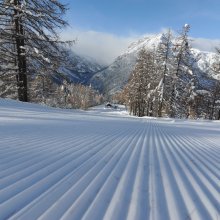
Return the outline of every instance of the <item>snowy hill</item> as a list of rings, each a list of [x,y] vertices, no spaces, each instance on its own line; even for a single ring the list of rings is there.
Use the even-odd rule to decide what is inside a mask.
[[[110,66],[94,75],[91,80],[92,84],[97,88],[108,93],[113,94],[117,91],[121,90],[128,80],[130,74],[134,67],[136,63],[137,56],[140,50],[144,47],[152,50],[157,47],[161,39],[162,34],[157,34],[159,35],[154,35],[143,38],[138,41],[131,44],[125,53],[116,58],[114,62]],[[194,66],[195,71],[198,77],[199,83],[202,86],[206,87],[207,84],[209,84],[209,78],[220,79],[220,75],[213,72],[208,72],[209,68],[213,63],[216,55],[215,53],[199,51],[198,49],[193,48],[192,50],[193,58],[199,58],[198,65]]]
[[[109,219],[119,220],[123,219],[138,220],[162,220],[167,219],[174,220],[181,219],[206,220],[217,219],[220,215],[219,205],[220,201],[219,192],[220,187],[219,178],[220,132],[219,123],[214,122],[142,118],[129,117],[122,109],[106,109],[102,106],[93,108],[88,112],[56,109],[32,104],[0,99],[0,219],[21,220],[39,219],[43,220],[74,219],[94,220]]]

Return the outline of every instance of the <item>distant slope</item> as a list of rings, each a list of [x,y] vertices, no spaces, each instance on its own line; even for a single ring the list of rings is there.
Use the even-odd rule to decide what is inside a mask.
[[[84,57],[80,56],[72,51],[73,50],[69,50],[68,53],[68,57],[65,58],[68,60],[69,65],[67,66],[61,66],[60,71],[63,74],[61,75],[56,75],[56,78],[62,80],[65,78],[70,82],[76,83],[89,84],[90,79],[94,76],[93,75],[104,68],[104,66],[100,64],[95,60],[89,57]]]
[[[55,109],[32,104],[0,99],[0,219],[19,220],[39,219],[44,220],[76,220],[80,219],[89,220],[120,220],[124,219],[133,220],[184,220],[188,219],[199,220],[205,220],[218,219],[220,199],[219,194],[220,185],[219,181],[220,129],[219,124],[213,122],[164,119],[156,119],[113,116],[113,110],[96,108],[86,112]]]
[[[138,41],[131,44],[125,53],[116,58],[114,62],[110,66],[103,70],[98,72],[91,78],[91,82],[93,86],[97,88],[106,93],[113,94],[117,91],[121,90],[127,82],[130,75],[135,66],[138,53],[142,47],[152,49],[158,46],[158,45],[161,40],[161,34],[157,34],[159,35],[154,35],[143,38]],[[206,87],[209,82],[210,78],[216,79],[220,79],[220,76],[213,72],[208,72],[209,68],[212,64],[216,55],[215,53],[203,52],[196,49],[192,49],[193,58],[197,58],[200,57],[200,60],[198,61],[198,65],[195,65],[194,68],[199,80],[199,84]],[[219,59],[220,61],[220,56]]]

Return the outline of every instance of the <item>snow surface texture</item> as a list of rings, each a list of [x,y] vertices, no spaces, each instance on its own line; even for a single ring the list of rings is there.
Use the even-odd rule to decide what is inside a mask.
[[[95,107],[88,112],[56,109],[30,104],[24,104],[14,101],[0,100],[0,219],[20,219],[24,220],[41,219],[67,219],[76,220],[80,219],[97,220],[101,219],[116,220],[129,219],[134,220],[152,219],[159,220],[198,219],[211,220],[220,219],[220,124],[213,122],[141,118],[129,117],[123,108],[114,110]]]

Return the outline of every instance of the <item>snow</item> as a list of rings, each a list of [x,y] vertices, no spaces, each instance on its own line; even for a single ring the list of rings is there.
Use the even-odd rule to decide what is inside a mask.
[[[196,90],[196,93],[200,95],[211,95],[209,91],[205,90]]]
[[[117,92],[122,90],[121,89],[128,81],[130,75],[136,63],[138,54],[140,50],[144,48],[148,50],[153,51],[158,47],[159,43],[163,42],[163,38],[164,38],[162,33],[158,34],[154,34],[146,36],[133,43],[129,46],[127,50],[114,60],[114,62],[107,67],[102,70],[97,72],[92,78],[90,82],[91,82],[93,86],[101,91],[104,89],[108,94],[113,95]],[[191,53],[190,57],[193,64],[193,71],[201,88],[210,88],[209,82],[211,78],[216,79],[220,79],[220,74],[209,69],[216,61],[220,59],[220,56],[213,52],[201,51],[195,48],[191,48]],[[188,73],[192,75],[192,71],[188,69]],[[175,38],[173,38],[171,42],[175,43]],[[168,66],[168,70],[172,67],[173,66]],[[198,62],[193,62],[196,60]]]
[[[191,26],[189,24],[185,24],[184,26],[185,28],[189,28]]]
[[[39,54],[39,50],[38,49],[34,47],[34,50],[36,54]]]
[[[191,219],[208,220],[220,218],[220,129],[219,124],[208,121],[178,120],[173,119],[139,118],[129,116],[122,105],[116,109],[110,109],[103,106],[94,107],[88,111],[56,109],[38,105],[0,99],[0,219],[86,219],[90,220],[107,219],[119,220],[124,219],[157,219],[174,219]]]

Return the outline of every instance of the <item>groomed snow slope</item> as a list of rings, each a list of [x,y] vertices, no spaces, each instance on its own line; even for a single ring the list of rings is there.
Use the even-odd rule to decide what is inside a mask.
[[[60,219],[66,219],[77,220],[81,219],[96,220],[102,219],[115,220],[121,220],[125,219],[136,220],[150,219],[155,220],[201,219],[208,220],[220,219],[220,123],[173,120],[141,118],[130,117],[118,110],[114,112],[97,108],[87,112],[62,110],[0,99],[0,219],[20,219],[24,220],[43,219],[53,220]]]

